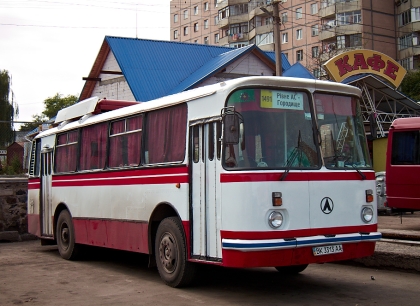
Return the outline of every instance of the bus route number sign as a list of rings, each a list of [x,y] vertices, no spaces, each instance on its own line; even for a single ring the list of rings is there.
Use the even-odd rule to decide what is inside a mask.
[[[343,248],[341,244],[337,244],[335,245],[321,246],[317,247],[313,247],[313,252],[314,256],[326,255],[330,254],[341,253],[343,252]]]
[[[303,110],[304,102],[304,97],[303,93],[297,92],[285,91],[265,90],[261,90],[261,95],[260,99],[262,108],[288,109],[291,110]]]

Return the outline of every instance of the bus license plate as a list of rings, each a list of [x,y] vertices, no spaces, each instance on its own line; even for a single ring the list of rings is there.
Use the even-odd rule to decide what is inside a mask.
[[[332,245],[316,247],[313,247],[313,254],[316,256],[332,254],[338,253],[342,253],[343,251],[343,249],[341,244],[336,244],[338,245]]]

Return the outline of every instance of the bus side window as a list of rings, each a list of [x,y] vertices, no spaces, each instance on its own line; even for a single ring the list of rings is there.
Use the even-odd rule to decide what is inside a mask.
[[[215,149],[214,140],[214,123],[210,123],[208,127],[209,128],[208,133],[208,158],[211,162],[214,158],[214,147]]]
[[[193,157],[193,161],[194,163],[198,163],[199,159],[199,125],[195,125],[192,129],[193,139],[193,153],[192,151]]]
[[[216,155],[218,160],[220,160],[221,156],[221,138],[222,128],[222,124],[219,120],[216,124],[216,140],[217,144],[216,149]]]

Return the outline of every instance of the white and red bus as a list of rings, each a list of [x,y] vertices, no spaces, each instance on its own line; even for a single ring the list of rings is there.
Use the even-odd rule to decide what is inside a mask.
[[[308,264],[344,260],[371,255],[381,234],[377,232],[375,177],[369,157],[359,103],[361,92],[355,87],[324,81],[280,77],[248,77],[218,83],[143,103],[117,102],[92,98],[60,111],[57,116],[57,127],[44,131],[34,139],[29,174],[28,228],[30,232],[41,238],[42,243],[57,243],[60,254],[66,259],[75,259],[84,244],[149,254],[165,283],[174,287],[187,285],[193,278],[198,262],[229,267],[274,267],[281,272],[296,273],[303,271]]]
[[[389,130],[387,149],[386,176],[386,205],[390,208],[394,209],[411,211],[420,210],[420,117],[414,117],[410,118],[401,118],[394,120]]]

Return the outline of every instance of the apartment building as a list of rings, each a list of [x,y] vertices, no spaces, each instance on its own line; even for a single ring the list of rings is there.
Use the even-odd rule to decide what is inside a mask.
[[[418,69],[420,65],[420,43],[419,39],[420,35],[420,0],[395,0],[397,19],[396,17],[398,44],[398,59],[402,66],[407,70]]]
[[[231,0],[193,0],[189,1],[171,0],[171,33],[172,40],[195,43],[206,43],[223,46],[240,47],[255,43],[260,49],[267,51],[275,51],[273,21],[279,20],[280,24],[280,42],[279,47],[282,53],[286,55],[290,63],[300,62],[316,76],[321,78],[326,75],[322,68],[324,62],[339,53],[353,49],[367,48],[384,53],[395,59],[404,59],[409,63],[408,59],[414,51],[411,46],[411,54],[407,49],[404,57],[397,56],[397,36],[395,12],[396,0]],[[409,10],[413,15],[410,2],[420,2],[420,0],[401,0],[400,10]],[[279,19],[273,17],[273,5],[279,5]],[[399,33],[406,33],[407,23]],[[405,42],[410,39],[402,36],[401,41]],[[408,22],[401,17],[402,22]],[[420,32],[420,22],[418,26]],[[410,26],[415,25],[411,22]]]

